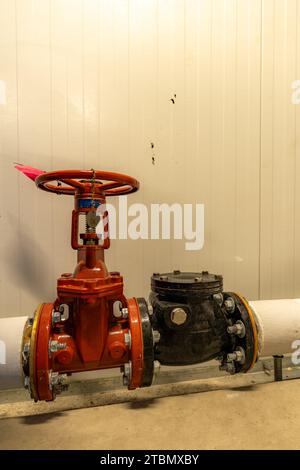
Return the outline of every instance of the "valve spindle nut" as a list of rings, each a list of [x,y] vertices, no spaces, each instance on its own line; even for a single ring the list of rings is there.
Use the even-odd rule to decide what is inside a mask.
[[[225,308],[228,314],[234,313],[235,309],[235,302],[233,298],[232,297],[228,297],[224,302]]]
[[[185,310],[181,308],[174,308],[171,312],[170,318],[171,318],[172,323],[177,324],[175,325],[179,326],[185,323],[187,319],[187,314]]]

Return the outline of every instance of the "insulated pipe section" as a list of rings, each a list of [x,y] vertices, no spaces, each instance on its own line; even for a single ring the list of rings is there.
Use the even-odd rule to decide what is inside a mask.
[[[293,345],[294,341],[298,340],[300,343],[300,299],[283,299],[281,300],[269,300],[251,301],[249,304],[253,312],[258,331],[259,343],[259,356],[263,357],[270,356],[279,356],[292,353],[300,346],[297,343]],[[19,388],[25,386],[22,382],[23,374],[21,362],[21,355],[24,327],[28,317],[23,317],[0,318],[0,389],[6,389]]]
[[[0,318],[0,389],[10,389],[23,387],[22,378],[23,377],[21,361],[21,351],[24,327],[28,317],[22,316],[23,317]]]
[[[254,313],[258,331],[259,341],[259,356],[278,356],[293,353],[295,349],[299,348],[299,344],[293,344],[295,340],[300,340],[300,299],[281,299],[279,300],[269,300],[251,301],[249,303]]]

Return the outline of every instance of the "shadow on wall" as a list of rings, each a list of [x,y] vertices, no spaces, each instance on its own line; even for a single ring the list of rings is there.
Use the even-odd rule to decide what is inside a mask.
[[[54,296],[53,287],[49,282],[49,273],[47,269],[43,264],[43,260],[47,258],[47,253],[42,250],[37,244],[34,244],[33,240],[20,226],[18,229],[19,234],[19,238],[17,243],[7,245],[5,255],[5,264],[11,272],[12,277],[16,279],[16,284],[28,291],[33,296],[44,301],[52,301]],[[8,218],[9,225],[15,228],[18,224],[17,218],[13,215],[9,213]],[[39,260],[38,264],[35,260]]]

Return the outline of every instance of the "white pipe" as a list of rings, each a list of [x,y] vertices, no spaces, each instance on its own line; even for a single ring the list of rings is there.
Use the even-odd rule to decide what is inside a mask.
[[[259,355],[263,356],[282,355],[294,352],[300,345],[293,345],[293,342],[300,339],[300,299],[282,299],[278,300],[267,300],[253,301],[249,302],[251,307],[254,312],[259,334]]]
[[[291,345],[295,340],[299,340],[298,349],[300,346],[300,299],[283,299],[281,300],[269,300],[253,301],[249,302],[254,313],[259,335],[259,356],[263,356],[282,355],[292,353],[296,349]],[[23,387],[22,378],[23,377],[21,365],[21,352],[23,329],[28,317],[12,317],[10,318],[0,318],[0,389],[6,389]]]
[[[22,378],[21,357],[21,353],[23,330],[28,317],[22,316],[23,317],[0,318],[0,389],[6,389],[23,387]]]

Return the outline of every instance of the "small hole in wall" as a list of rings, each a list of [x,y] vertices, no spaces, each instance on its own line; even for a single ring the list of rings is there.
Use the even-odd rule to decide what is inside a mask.
[[[155,147],[154,142],[150,142],[150,146],[152,150],[152,158],[151,156],[152,165],[155,165],[155,158],[154,145]]]

